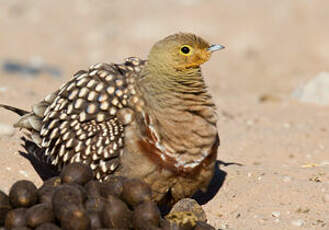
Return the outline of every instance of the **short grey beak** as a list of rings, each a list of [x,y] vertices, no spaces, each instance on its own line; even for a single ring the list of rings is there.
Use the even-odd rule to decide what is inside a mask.
[[[211,45],[208,49],[208,51],[213,52],[219,50],[226,48],[225,47],[219,44],[213,44],[215,45]]]

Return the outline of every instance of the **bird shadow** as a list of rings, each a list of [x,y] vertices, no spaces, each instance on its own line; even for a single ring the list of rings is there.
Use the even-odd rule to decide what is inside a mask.
[[[60,175],[59,174],[57,170],[56,170],[54,166],[48,163],[47,164],[45,159],[43,161],[39,159],[41,159],[45,158],[44,154],[43,155],[43,150],[39,148],[36,144],[31,141],[27,140],[27,139],[23,137],[21,138],[23,142],[22,147],[27,151],[25,152],[19,151],[19,154],[30,162],[32,166],[37,173],[43,181],[44,181],[52,177]]]
[[[214,198],[222,186],[225,180],[227,173],[221,169],[220,170],[220,166],[224,166],[224,167],[232,165],[235,165],[242,166],[242,164],[233,162],[225,162],[217,160],[215,164],[215,170],[214,175],[208,186],[207,191],[203,192],[200,190],[195,193],[192,197],[194,199],[201,205],[203,205],[207,203]]]

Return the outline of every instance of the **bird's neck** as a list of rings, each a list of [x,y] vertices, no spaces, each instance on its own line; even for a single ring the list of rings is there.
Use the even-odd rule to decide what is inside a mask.
[[[151,66],[146,66],[143,72],[141,79],[137,82],[137,86],[139,90],[143,96],[148,105],[160,109],[167,109],[168,107],[175,106],[178,102],[178,104],[185,100],[190,95],[194,97],[197,96],[204,99],[209,97],[205,83],[203,78],[201,75],[201,69],[197,68],[189,69],[181,72],[174,69],[167,69],[166,72],[162,72]]]

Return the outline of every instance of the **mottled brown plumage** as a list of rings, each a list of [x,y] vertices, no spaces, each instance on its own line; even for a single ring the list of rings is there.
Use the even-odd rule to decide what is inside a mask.
[[[137,58],[128,58],[123,64],[108,64],[104,63],[91,66],[88,71],[80,71],[75,74],[72,80],[66,83],[55,92],[49,95],[41,102],[33,106],[30,113],[11,107],[4,107],[23,116],[14,126],[29,130],[31,140],[39,146],[47,162],[60,170],[69,162],[82,162],[91,166],[97,179],[105,180],[112,174],[140,178],[151,185],[154,199],[159,201],[169,192],[174,200],[190,196],[198,189],[206,188],[213,174],[219,141],[217,131],[215,106],[208,92],[199,66],[210,59],[211,52],[223,48],[219,45],[211,45],[203,39],[192,34],[180,33],[169,36],[156,43],[151,50],[147,61]]]

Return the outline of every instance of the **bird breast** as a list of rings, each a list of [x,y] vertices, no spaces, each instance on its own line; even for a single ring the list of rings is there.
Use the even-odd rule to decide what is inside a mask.
[[[159,108],[151,108],[145,107],[137,118],[141,137],[138,139],[137,148],[152,161],[156,162],[160,166],[180,174],[188,174],[195,170],[212,155],[217,154],[218,141],[218,137],[216,125],[216,116],[214,104],[204,104],[196,103],[192,106],[185,102],[185,106],[176,106],[168,107],[163,110]]]

